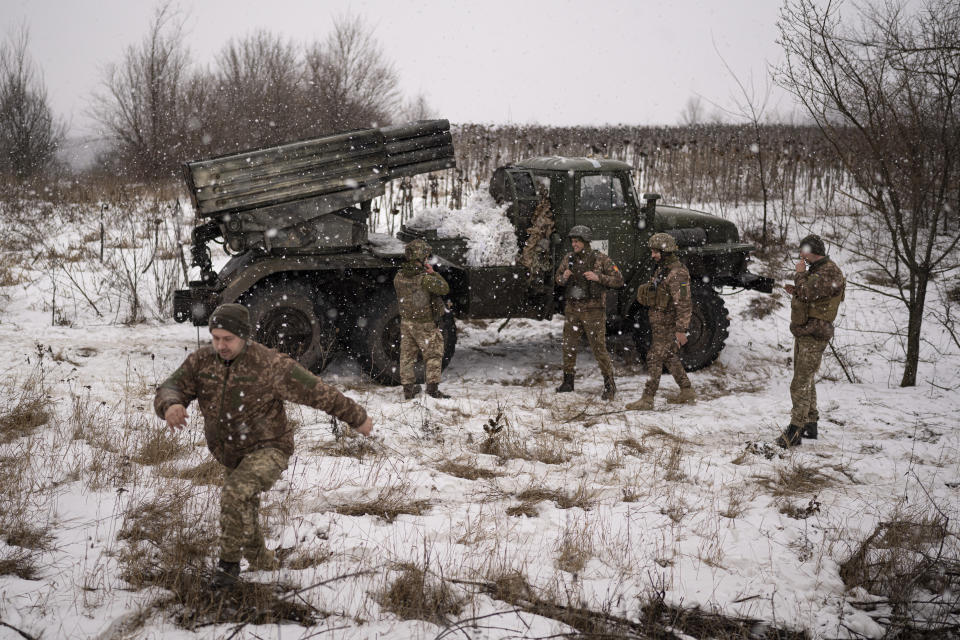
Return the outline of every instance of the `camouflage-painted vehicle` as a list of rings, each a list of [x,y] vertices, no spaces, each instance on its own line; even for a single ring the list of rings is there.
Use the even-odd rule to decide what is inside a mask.
[[[346,349],[374,379],[386,384],[399,384],[399,314],[391,280],[402,260],[402,243],[374,241],[366,227],[372,199],[383,194],[386,181],[455,166],[449,122],[442,120],[354,132],[186,164],[186,180],[198,218],[208,219],[192,231],[192,263],[200,269],[200,278],[174,295],[174,318],[203,326],[218,303],[239,302],[250,309],[258,341],[287,352],[314,371],[322,370],[334,353]],[[549,264],[536,270],[520,264],[484,267],[466,266],[462,239],[436,238],[436,231],[402,228],[397,237],[405,241],[424,236],[434,247],[436,268],[451,284],[447,312],[440,324],[445,337],[444,367],[453,355],[456,343],[455,318],[548,318],[562,309],[563,290],[554,286],[553,267],[569,248],[566,230],[579,223],[593,228],[594,246],[609,254],[621,267],[627,284],[608,299],[611,334],[630,333],[644,354],[650,339],[645,313],[635,302],[636,289],[654,269],[645,242],[653,232],[666,231],[676,238],[694,281],[694,312],[689,341],[681,353],[685,366],[693,371],[714,361],[723,347],[729,322],[718,288],[733,287],[771,291],[773,283],[746,270],[751,245],[740,243],[736,225],[705,213],[657,205],[658,195],[645,196],[642,206],[634,191],[630,165],[618,161],[554,157],[531,159],[498,169],[491,180],[490,191],[499,202],[509,203],[508,214],[517,231],[519,248],[532,241],[527,232],[540,200],[548,198],[554,230],[548,238],[537,238]],[[207,243],[220,238],[232,257],[218,273],[213,270]]]

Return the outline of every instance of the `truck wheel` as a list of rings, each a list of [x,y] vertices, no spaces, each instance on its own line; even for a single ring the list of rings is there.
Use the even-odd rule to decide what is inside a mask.
[[[680,358],[686,371],[694,371],[704,368],[716,360],[725,345],[725,341],[728,336],[729,319],[725,305],[721,297],[710,287],[692,287],[693,308],[690,325],[688,329],[688,342],[680,351]],[[652,341],[652,333],[649,323],[646,308],[636,305],[632,316],[634,342],[641,357],[645,360]]]
[[[688,342],[680,351],[680,357],[686,371],[695,371],[706,367],[715,361],[724,347],[728,334],[729,323],[728,313],[723,300],[715,290],[709,287],[691,287],[693,307],[690,325],[688,329]]]
[[[400,338],[400,317],[395,293],[391,290],[375,295],[358,316],[356,329],[351,342],[351,349],[365,371],[376,381],[385,385],[397,385],[401,384],[399,372]],[[456,327],[452,313],[445,313],[439,325],[444,338],[444,352],[441,367],[446,368],[454,354],[457,340]],[[423,382],[424,378],[423,358],[419,358],[416,368],[418,382]]]
[[[289,355],[306,368],[319,373],[327,366],[335,349],[337,338],[336,328],[326,312],[329,307],[324,297],[312,288],[301,283],[286,281],[275,281],[261,284],[244,296],[241,303],[248,307],[254,329],[254,339],[261,344]]]

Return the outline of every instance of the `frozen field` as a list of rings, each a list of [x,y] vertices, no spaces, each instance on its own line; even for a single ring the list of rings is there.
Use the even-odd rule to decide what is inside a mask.
[[[960,515],[960,353],[933,317],[926,321],[918,387],[899,389],[906,318],[902,304],[851,285],[833,343],[847,370],[828,349],[819,381],[820,439],[785,453],[769,445],[788,422],[792,346],[785,295],[760,319],[750,302],[770,297],[753,291],[729,296],[730,338],[717,363],[690,376],[700,398],[693,408],[665,405],[663,395],[676,387],[665,375],[655,412],[626,412],[623,405],[639,397],[646,375],[627,348],[616,357],[619,393],[615,402],[600,402],[601,378],[588,350],[581,352],[576,393],[558,395],[561,321],[492,323],[458,323],[459,344],[442,386],[454,399],[401,402],[400,389],[375,386],[349,361],[336,361],[322,376],[369,409],[377,434],[369,443],[340,435],[325,415],[307,408],[289,409],[299,424],[296,454],[279,484],[263,498],[269,545],[293,549],[279,574],[243,574],[254,582],[286,584],[280,599],[314,609],[309,627],[289,622],[240,625],[229,616],[172,605],[168,571],[202,566],[216,530],[217,480],[192,406],[191,428],[176,438],[167,436],[152,411],[153,388],[197,345],[197,328],[151,318],[149,296],[144,296],[145,323],[122,325],[129,299],[115,300],[116,314],[106,312],[108,282],[96,259],[96,242],[77,233],[60,243],[89,251],[58,270],[20,254],[7,254],[7,277],[0,292],[0,357],[4,430],[0,444],[0,620],[36,638],[307,638],[557,637],[571,631],[543,601],[640,621],[642,606],[655,601],[833,638],[879,637],[892,610],[884,597],[841,577],[841,567],[881,523],[909,522],[912,552],[957,558],[956,518]],[[434,620],[401,619],[396,603],[412,593],[430,602]],[[64,325],[51,324],[53,280],[58,285]],[[87,301],[63,278],[66,271],[89,280]],[[853,281],[858,268],[841,250],[833,256]],[[160,271],[147,266],[143,288],[150,291]],[[945,303],[934,290],[928,307],[942,314]],[[23,436],[7,428],[15,418],[25,425]],[[0,638],[24,637],[0,624]]]

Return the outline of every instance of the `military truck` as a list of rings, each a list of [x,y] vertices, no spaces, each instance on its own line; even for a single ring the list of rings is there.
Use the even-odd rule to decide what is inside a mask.
[[[456,166],[449,122],[434,120],[393,127],[363,130],[185,164],[184,176],[200,223],[192,232],[192,257],[201,277],[174,294],[174,319],[204,325],[217,304],[237,301],[249,308],[258,341],[289,354],[314,371],[321,371],[336,352],[344,351],[356,359],[377,382],[398,385],[400,322],[392,280],[402,261],[402,242],[373,238],[367,225],[373,199],[383,194],[388,181]],[[518,263],[499,266],[469,266],[464,261],[464,239],[438,237],[435,230],[400,227],[399,241],[422,237],[433,245],[435,268],[452,286],[440,325],[445,338],[444,367],[452,359],[456,344],[456,319],[549,318],[562,310],[563,288],[554,284],[554,266],[570,248],[567,230],[580,223],[593,228],[593,246],[609,254],[623,271],[626,285],[608,297],[609,335],[629,334],[643,356],[651,341],[645,310],[635,303],[637,287],[648,279],[654,267],[646,242],[651,234],[662,231],[675,236],[693,280],[694,315],[681,359],[688,370],[702,369],[717,358],[728,335],[729,319],[719,291],[725,286],[771,292],[773,281],[747,271],[752,245],[740,242],[735,224],[705,213],[658,204],[658,194],[636,197],[631,165],[616,160],[541,156],[496,169],[489,191],[503,205],[518,234],[518,250],[535,241],[547,264],[536,267]],[[219,273],[213,270],[207,242],[220,240],[231,257]],[[547,211],[553,231],[546,237],[530,237],[535,216]]]

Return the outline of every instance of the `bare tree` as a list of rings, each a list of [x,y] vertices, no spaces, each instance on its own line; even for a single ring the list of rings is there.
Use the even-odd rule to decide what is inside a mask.
[[[681,113],[680,122],[681,126],[695,126],[701,124],[704,120],[704,108],[701,96],[697,95],[688,98]]]
[[[953,0],[929,0],[912,15],[898,1],[856,8],[860,23],[850,28],[840,18],[840,3],[809,0],[787,0],[778,24],[786,57],[776,76],[781,85],[797,96],[854,182],[855,192],[850,194],[868,213],[854,221],[858,246],[851,248],[882,271],[896,288],[894,296],[905,304],[909,316],[905,348],[906,360],[901,386],[916,385],[924,309],[930,280],[958,268],[949,261],[960,240],[956,214],[960,209],[960,5]]]
[[[413,121],[431,119],[436,117],[436,113],[429,103],[426,97],[423,93],[418,93],[417,95],[405,103],[398,115],[398,119],[402,121]]]
[[[314,133],[323,133],[386,124],[390,122],[400,103],[398,75],[392,63],[387,60],[374,38],[372,29],[359,17],[344,17],[335,21],[333,30],[324,41],[309,48],[306,56],[308,92],[311,112],[317,124]]]
[[[102,124],[114,142],[114,151],[129,171],[135,176],[155,178],[170,175],[181,158],[181,145],[186,129],[188,108],[183,97],[183,89],[188,83],[188,54],[182,40],[183,20],[169,1],[161,3],[156,10],[147,35],[139,45],[128,47],[120,64],[108,67],[104,84],[106,94],[96,94],[93,116]]]
[[[769,129],[763,126],[771,94],[770,78],[766,75],[764,84],[758,89],[753,79],[752,75],[746,83],[735,73],[721,54],[714,43],[714,48],[723,65],[734,81],[739,93],[733,96],[734,110],[726,110],[729,114],[748,123],[751,131],[750,149],[756,160],[762,197],[763,212],[760,244],[765,249],[770,241],[768,227],[768,217],[770,185],[766,160],[767,136]]]
[[[215,99],[216,107],[211,110],[204,129],[215,137],[214,143],[219,151],[224,151],[283,143],[294,139],[302,133],[303,119],[302,114],[301,83],[303,72],[297,49],[292,43],[285,42],[278,36],[261,30],[242,39],[230,41],[217,56],[217,68],[213,84],[217,89]]]
[[[55,120],[48,102],[46,89],[28,54],[29,32],[25,25],[16,32],[10,34],[4,42],[0,43],[0,172],[7,173],[23,178],[39,173],[49,167],[64,137],[65,125]]]

